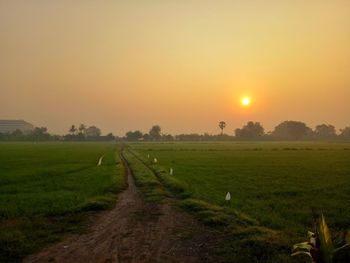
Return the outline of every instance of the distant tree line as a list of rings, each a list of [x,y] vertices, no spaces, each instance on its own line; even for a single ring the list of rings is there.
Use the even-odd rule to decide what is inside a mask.
[[[161,132],[161,128],[159,125],[155,125],[153,126],[152,126],[148,133],[143,134],[142,132],[138,130],[134,131],[130,131],[126,133],[124,139],[128,141],[150,141],[169,140],[174,140],[174,138],[172,135],[166,134],[162,134]]]
[[[23,131],[18,129],[14,131],[11,133],[0,133],[0,141],[42,141],[59,140],[58,136],[49,134],[46,127],[36,127],[32,130],[23,132]]]
[[[64,135],[63,139],[67,141],[112,141],[116,139],[116,137],[111,133],[106,134],[108,135],[101,135],[101,131],[98,127],[94,126],[90,126],[88,127],[84,124],[80,124],[79,126],[73,125],[69,128],[68,134]]]
[[[221,131],[218,135],[212,135],[207,133],[201,134],[194,133],[190,134],[181,134],[177,135],[163,134],[159,125],[154,125],[148,133],[143,133],[139,130],[127,132],[123,138],[120,138],[128,141],[206,141],[219,141],[242,140],[319,140],[350,140],[350,127],[346,127],[338,133],[333,125],[327,124],[321,124],[312,129],[302,122],[298,121],[284,121],[276,126],[273,131],[265,132],[265,130],[261,123],[250,121],[241,128],[237,128],[232,134],[225,134],[224,130],[227,126],[225,121],[220,121],[218,125]]]
[[[77,129],[76,125],[71,125],[66,135],[55,135],[48,133],[47,127],[35,127],[33,130],[24,132],[18,129],[11,133],[0,133],[0,141],[113,141],[117,139],[112,133],[105,135],[101,135],[101,130],[95,126],[91,126],[87,127],[85,124],[80,124]]]
[[[242,140],[264,140],[262,139],[271,140],[350,140],[350,127],[348,127],[341,129],[338,135],[334,126],[329,124],[323,124],[317,125],[313,130],[304,123],[299,121],[285,121],[279,124],[275,127],[273,131],[265,133],[263,126],[258,122],[254,122],[250,121],[244,126],[240,129],[235,129],[235,138]]]
[[[43,127],[37,127],[28,132],[24,132],[17,130],[11,133],[0,133],[0,141],[116,141],[206,141],[223,141],[246,140],[308,140],[316,140],[339,141],[350,140],[350,126],[340,129],[338,133],[333,125],[327,124],[322,124],[318,125],[313,129],[309,127],[304,123],[299,121],[285,121],[277,125],[272,131],[266,132],[261,123],[250,121],[241,128],[237,128],[230,134],[223,133],[226,126],[226,122],[220,121],[218,126],[221,132],[215,135],[206,133],[202,134],[193,133],[189,134],[182,134],[174,135],[162,133],[161,127],[157,125],[152,126],[148,133],[144,133],[138,130],[134,131],[128,131],[124,137],[114,136],[111,132],[106,135],[101,135],[101,130],[95,126],[87,126],[81,123],[79,126],[71,125],[66,135],[53,135],[48,133],[47,128]]]

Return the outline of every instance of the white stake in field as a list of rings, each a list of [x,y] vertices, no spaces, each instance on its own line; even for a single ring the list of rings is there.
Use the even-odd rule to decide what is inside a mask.
[[[172,174],[173,176],[173,168],[170,168],[169,172],[171,176]]]
[[[230,192],[227,192],[225,199],[226,201],[230,201],[231,200],[231,196]]]
[[[99,159],[99,160],[97,164],[97,166],[101,166],[103,158],[105,157],[103,156],[102,155]]]

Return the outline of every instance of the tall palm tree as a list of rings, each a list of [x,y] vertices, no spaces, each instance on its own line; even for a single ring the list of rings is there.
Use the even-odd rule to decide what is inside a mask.
[[[69,130],[69,131],[72,135],[76,135],[75,134],[77,130],[78,129],[74,126],[76,125],[72,125]]]
[[[226,122],[222,121],[219,122],[219,127],[221,130],[221,135],[223,135],[223,130],[226,126]]]

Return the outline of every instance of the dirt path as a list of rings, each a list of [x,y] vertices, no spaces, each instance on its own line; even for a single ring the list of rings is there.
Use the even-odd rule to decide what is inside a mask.
[[[188,262],[219,262],[210,252],[211,244],[216,243],[210,230],[200,224],[190,216],[167,203],[159,204],[151,204],[143,202],[138,192],[130,169],[127,167],[128,188],[119,195],[117,204],[113,210],[101,214],[96,220],[89,231],[85,234],[67,237],[64,241],[47,248],[37,254],[28,257],[23,262],[50,262],[79,263],[94,262],[98,263],[107,262]]]

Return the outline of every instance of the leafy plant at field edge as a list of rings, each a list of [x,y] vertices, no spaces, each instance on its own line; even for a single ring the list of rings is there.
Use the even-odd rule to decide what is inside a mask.
[[[330,263],[341,262],[337,260],[339,254],[345,250],[350,248],[350,244],[344,238],[339,242],[333,242],[331,236],[330,231],[324,217],[322,213],[316,222],[315,233],[308,231],[309,241],[304,242],[293,245],[293,251],[292,256],[301,255],[306,255],[311,258],[311,262],[316,263]],[[335,249],[335,243],[340,243],[341,245]]]

